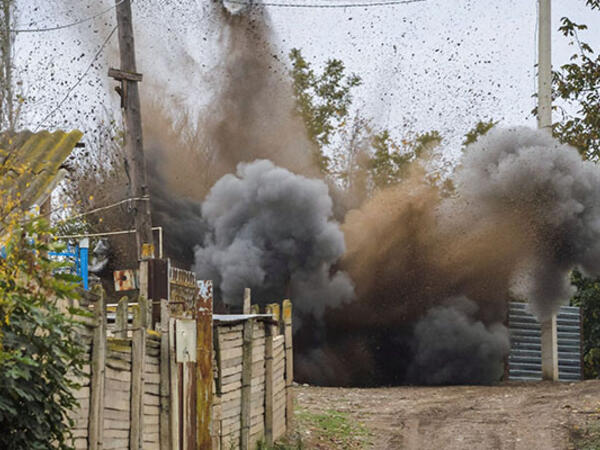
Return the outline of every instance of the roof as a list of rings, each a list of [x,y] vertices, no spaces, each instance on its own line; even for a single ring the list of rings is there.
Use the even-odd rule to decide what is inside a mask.
[[[213,322],[223,323],[227,323],[231,324],[236,323],[243,322],[250,319],[254,319],[266,321],[272,321],[273,319],[272,314],[235,314],[229,315],[213,314]]]
[[[52,133],[45,131],[35,133],[28,131],[13,133],[8,132],[0,133],[0,193],[13,200],[19,198],[22,209],[28,209],[35,205],[41,205],[48,197],[63,175],[63,164],[83,136],[80,131],[75,130],[70,132],[58,131]]]

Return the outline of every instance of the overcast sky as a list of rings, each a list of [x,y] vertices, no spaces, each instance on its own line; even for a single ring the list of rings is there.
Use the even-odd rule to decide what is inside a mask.
[[[268,7],[276,43],[283,57],[294,47],[300,48],[308,59],[318,65],[332,57],[343,59],[349,70],[363,77],[363,85],[357,90],[355,103],[381,127],[390,127],[399,136],[412,132],[436,129],[450,137],[463,134],[479,120],[492,118],[506,124],[536,124],[529,112],[533,109],[536,13],[536,0],[427,0],[420,3],[364,8],[309,9]],[[172,99],[197,107],[207,101],[207,91],[218,55],[218,24],[204,13],[207,0],[138,0],[133,3],[135,30],[139,45],[139,67],[148,81],[164,85]],[[116,22],[112,11],[89,23],[58,32],[20,34],[17,41],[17,55],[28,70],[24,76],[28,91],[35,99],[35,107],[27,119],[29,127],[35,124],[55,106],[86,68]],[[106,77],[108,65],[117,66],[115,35],[103,55],[48,123],[74,127],[100,116],[103,107],[114,107],[115,96]],[[111,0],[18,0],[19,28],[53,26],[96,14],[114,4]],[[564,15],[591,27],[581,38],[600,50],[600,12],[590,12],[583,0],[553,0],[553,66],[565,63],[574,50],[557,30]],[[286,0],[287,3],[350,3],[356,0]],[[446,152],[449,159],[457,153],[457,139],[452,140]]]

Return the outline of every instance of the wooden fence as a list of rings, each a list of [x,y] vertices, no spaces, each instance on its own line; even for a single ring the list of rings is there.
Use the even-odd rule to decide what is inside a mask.
[[[219,442],[213,448],[236,448],[238,441],[241,448],[255,448],[257,443],[262,440],[270,444],[284,435],[293,413],[291,392],[292,370],[291,320],[284,319],[291,316],[291,303],[287,300],[283,302],[284,322],[279,321],[280,306],[276,304],[268,305],[266,315],[215,316],[214,339],[215,354],[214,365],[215,393],[214,409],[215,433]],[[291,363],[286,371],[286,362]]]
[[[292,416],[291,386],[293,379],[291,328],[291,301],[269,305],[264,314],[212,315],[212,291],[210,282],[198,283],[197,297],[193,304],[160,300],[160,323],[150,330],[151,306],[142,296],[130,304],[124,297],[114,309],[109,308],[110,324],[107,320],[107,309],[103,292],[97,287],[88,297],[85,306],[93,312],[94,318],[81,324],[80,338],[86,349],[90,365],[83,368],[89,377],[81,380],[82,388],[75,393],[81,405],[73,414],[75,421],[73,432],[75,448],[92,450],[127,449],[170,450],[255,448],[259,441],[270,443],[284,435]]]

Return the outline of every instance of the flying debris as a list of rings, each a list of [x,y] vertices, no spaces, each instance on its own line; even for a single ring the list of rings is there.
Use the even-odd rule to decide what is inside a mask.
[[[243,13],[251,8],[254,3],[254,0],[235,0],[231,1],[227,0],[222,0],[223,7],[232,15],[238,15]]]

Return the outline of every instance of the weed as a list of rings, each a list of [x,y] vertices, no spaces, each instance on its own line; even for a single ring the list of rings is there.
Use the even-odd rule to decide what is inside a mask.
[[[570,440],[576,450],[600,450],[600,421],[596,421],[582,428],[583,427],[574,426],[570,428]]]

